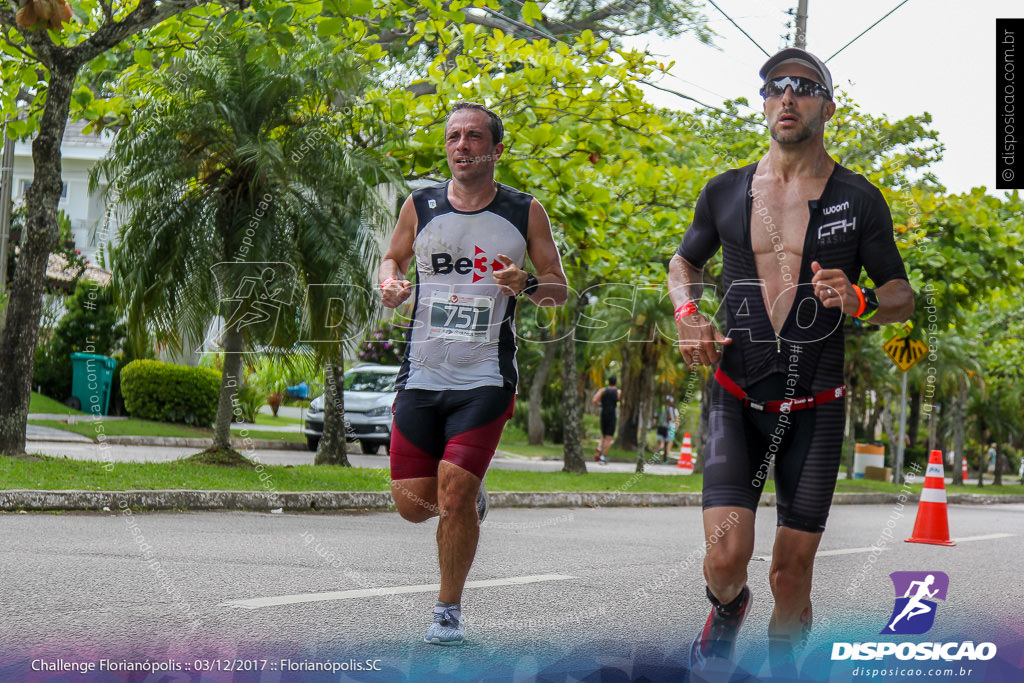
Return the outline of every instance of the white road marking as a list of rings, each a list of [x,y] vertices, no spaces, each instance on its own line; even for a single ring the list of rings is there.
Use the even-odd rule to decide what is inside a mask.
[[[875,547],[864,547],[841,549],[836,549],[817,552],[817,556],[836,556],[872,552],[879,549],[877,546]],[[881,550],[885,550],[888,548],[882,547]]]
[[[889,550],[888,546],[876,547],[866,547],[826,550],[817,552],[816,557],[837,556],[870,552],[877,550]],[[1015,534],[1003,533],[994,533],[992,534],[950,539],[956,543],[990,540],[1012,537]],[[771,556],[753,556],[751,560],[764,561],[771,561]]]
[[[221,603],[217,606],[253,609],[310,602],[355,599],[393,595],[439,591],[440,584],[416,585],[315,593],[298,594],[243,600],[232,600]],[[570,580],[577,577],[550,574],[475,581],[470,581],[465,584],[465,588],[484,588],[527,584],[550,581]]]
[[[957,543],[976,541],[989,540],[1012,537],[1015,534],[1003,533],[995,533],[991,534],[967,537],[950,539]]]

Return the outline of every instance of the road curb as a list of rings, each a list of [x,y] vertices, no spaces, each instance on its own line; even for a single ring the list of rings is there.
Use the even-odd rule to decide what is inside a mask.
[[[169,437],[135,436],[105,436],[104,441],[109,444],[116,445],[155,446],[164,446],[198,448],[202,449],[209,448],[213,443],[213,439],[203,438]],[[231,437],[231,447],[241,450],[257,449],[296,450],[304,451],[308,450],[307,444],[303,442],[285,441]]]
[[[138,510],[231,510],[309,512],[313,511],[358,509],[379,510],[393,507],[391,492],[384,491],[320,491],[298,492],[247,491],[155,490],[106,491],[58,490],[0,490],[0,511],[97,511],[130,508]],[[702,497],[700,493],[632,493],[616,492],[490,492],[490,506],[498,508],[662,507],[688,507],[701,505]],[[859,504],[917,504],[917,497],[884,493],[872,494],[836,493],[832,505]],[[949,496],[949,503],[977,505],[1024,503],[1024,496],[1012,495],[954,494]],[[775,494],[764,494],[761,506],[775,506]]]

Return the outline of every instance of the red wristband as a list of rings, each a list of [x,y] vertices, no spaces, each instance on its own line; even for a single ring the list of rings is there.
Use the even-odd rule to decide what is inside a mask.
[[[866,308],[866,301],[863,295],[861,288],[857,285],[853,283],[852,287],[856,294],[858,298],[859,302],[859,307],[857,311],[854,315],[854,317],[860,317],[864,312]]]
[[[382,291],[387,287],[387,285],[394,281],[398,281],[396,277],[389,277],[384,280],[384,281],[380,283],[380,287]]]
[[[675,311],[675,319],[678,321],[687,316],[696,313],[698,309],[696,305],[693,301],[691,301],[678,307]]]

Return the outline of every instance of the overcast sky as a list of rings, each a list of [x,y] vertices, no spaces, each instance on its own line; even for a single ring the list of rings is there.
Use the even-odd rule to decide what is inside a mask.
[[[928,111],[946,149],[943,161],[931,169],[951,192],[961,192],[980,185],[995,193],[995,18],[1000,17],[1024,17],[1024,3],[1019,0],[976,0],[967,3],[950,0],[911,0],[827,63],[837,87],[845,88],[865,111],[894,120]],[[703,11],[718,35],[714,47],[702,45],[691,34],[667,40],[648,36],[629,43],[676,61],[672,75],[661,84],[717,106],[725,99],[746,96],[760,116],[759,69],[767,57],[708,3]],[[900,0],[859,0],[855,3],[830,0],[808,0],[807,49],[824,60],[898,4]],[[796,6],[796,0],[715,0],[717,4],[770,54],[787,45],[781,36],[786,33],[787,10]],[[649,99],[659,105],[683,110],[694,106],[675,96],[649,90]]]

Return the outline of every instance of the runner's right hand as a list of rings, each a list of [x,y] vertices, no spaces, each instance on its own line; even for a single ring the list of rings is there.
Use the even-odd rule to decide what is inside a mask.
[[[731,343],[732,339],[722,335],[715,326],[702,313],[694,313],[677,320],[680,352],[688,365],[711,365],[721,359],[721,352],[716,345],[726,345]]]
[[[395,308],[408,299],[412,292],[412,285],[409,281],[404,279],[400,280],[391,280],[386,286],[381,288],[382,294],[382,304],[388,308]]]

